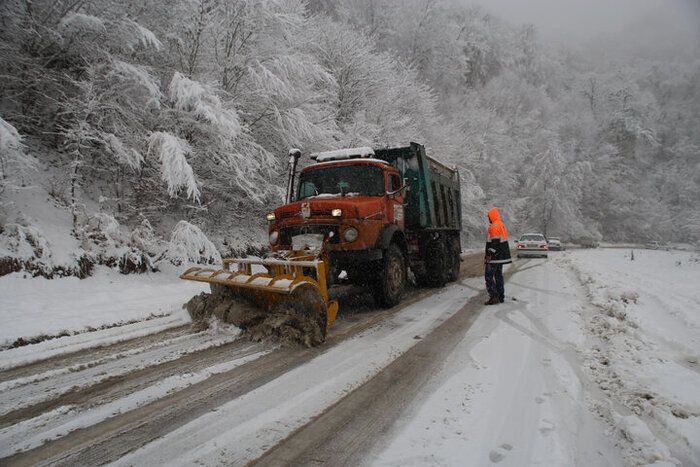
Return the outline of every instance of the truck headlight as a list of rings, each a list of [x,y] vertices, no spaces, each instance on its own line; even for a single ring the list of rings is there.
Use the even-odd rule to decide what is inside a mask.
[[[272,213],[268,213],[266,216],[267,221],[272,221],[276,220],[276,216],[274,212],[270,212]]]
[[[279,237],[279,231],[276,230],[269,234],[269,241],[271,245],[276,245],[278,241]]]
[[[359,233],[356,228],[351,227],[344,229],[343,235],[343,239],[347,242],[354,242],[359,237]]]
[[[332,208],[331,215],[334,217],[341,217],[342,215],[342,209],[338,208],[334,208],[333,210]]]

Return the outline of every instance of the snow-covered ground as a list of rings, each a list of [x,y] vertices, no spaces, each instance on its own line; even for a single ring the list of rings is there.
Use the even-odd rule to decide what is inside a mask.
[[[630,249],[573,250],[550,254],[549,260],[518,260],[520,270],[507,281],[505,304],[484,308],[441,368],[436,368],[419,398],[404,412],[387,442],[378,448],[370,462],[379,465],[633,465],[700,465],[700,377],[698,364],[700,342],[700,255],[690,252],[634,250],[634,261]],[[305,364],[122,458],[123,463],[146,464],[245,462],[256,457],[374,375],[416,342],[413,336],[426,334],[462,307],[472,296],[483,293],[483,279],[475,278],[455,284],[388,317],[377,326],[339,344]],[[73,279],[25,279],[18,273],[0,278],[0,336],[6,345],[21,337],[78,333],[0,352],[0,369],[77,347],[95,345],[95,339],[116,340],[181,324],[189,320],[180,305],[205,286],[177,279],[174,272],[129,277],[101,269],[96,277],[80,281]],[[103,413],[124,412],[137,405],[128,396]],[[0,438],[9,443],[11,428],[0,430]]]
[[[551,255],[549,261],[533,260],[506,284],[507,304],[486,308],[464,339],[413,413],[405,417],[404,425],[376,462],[382,465],[452,465],[500,463],[504,465],[589,465],[700,464],[700,379],[698,363],[700,341],[700,256],[693,253],[635,250],[632,262],[630,249],[575,250]]]
[[[193,296],[209,289],[208,285],[196,282],[179,280],[177,276],[183,269],[166,265],[163,273],[123,275],[109,268],[98,266],[93,276],[82,280],[75,277],[68,277],[55,279],[33,278],[21,272],[0,277],[0,348],[7,348],[23,341],[42,340],[40,344],[32,345],[25,349],[20,347],[0,353],[0,368],[41,359],[54,354],[72,352],[99,344],[103,345],[160,331],[171,327],[189,323],[191,318],[181,306]],[[56,339],[59,336],[71,336],[68,338]]]

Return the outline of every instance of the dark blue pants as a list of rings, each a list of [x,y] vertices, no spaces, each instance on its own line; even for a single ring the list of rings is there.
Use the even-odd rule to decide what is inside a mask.
[[[485,266],[485,277],[486,287],[490,297],[504,298],[504,293],[503,268],[503,264],[497,264],[487,263]]]

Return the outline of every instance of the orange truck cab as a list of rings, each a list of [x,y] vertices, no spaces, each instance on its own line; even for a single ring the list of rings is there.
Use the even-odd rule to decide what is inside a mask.
[[[323,242],[328,253],[331,282],[344,271],[351,282],[369,287],[378,303],[385,306],[392,306],[400,301],[409,266],[419,283],[441,286],[457,278],[459,270],[461,211],[458,173],[426,155],[423,145],[412,143],[407,147],[374,150],[368,147],[337,150],[311,155],[315,162],[301,170],[295,187],[296,165],[301,152],[291,151],[287,203],[268,215],[270,245],[273,251],[319,246]]]

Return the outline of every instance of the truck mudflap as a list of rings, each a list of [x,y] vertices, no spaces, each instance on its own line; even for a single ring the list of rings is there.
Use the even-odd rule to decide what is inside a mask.
[[[326,252],[310,252],[306,250],[294,250],[278,254],[277,257],[264,259],[228,258],[223,261],[223,268],[218,269],[197,267],[190,268],[181,275],[181,279],[212,283],[212,292],[244,299],[259,309],[267,312],[284,310],[284,314],[297,323],[302,319],[315,323],[324,338],[337,315],[338,309],[338,301],[330,301],[328,294],[328,261]]]

